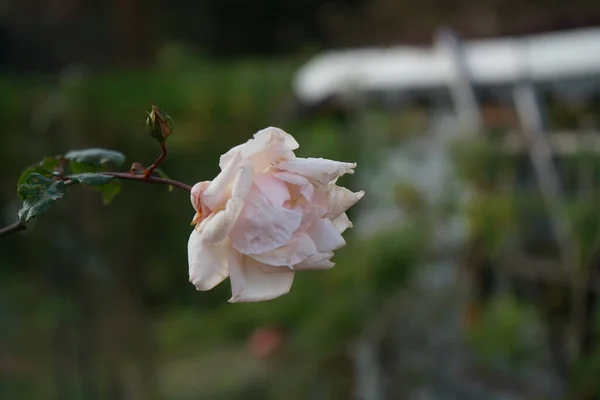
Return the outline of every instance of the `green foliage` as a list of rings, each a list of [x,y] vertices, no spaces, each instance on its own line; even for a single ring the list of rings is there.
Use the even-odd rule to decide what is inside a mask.
[[[600,392],[600,382],[597,377],[600,373],[600,347],[596,346],[587,355],[579,360],[573,367],[573,392],[569,398],[586,399],[596,398],[598,393]]]
[[[428,232],[425,226],[427,225],[415,222],[415,224],[404,230],[397,232],[387,232],[377,237],[374,242],[375,246],[371,247],[369,253],[368,269],[369,279],[373,287],[373,291],[383,298],[387,294],[391,294],[408,281],[415,266],[419,264],[427,249],[428,237]]]
[[[520,366],[524,362],[532,362],[534,354],[539,354],[541,344],[538,338],[541,323],[534,309],[518,302],[514,298],[504,296],[493,299],[485,312],[481,321],[472,331],[469,338],[470,342],[485,363],[494,364],[502,364],[514,366]]]
[[[58,171],[62,160],[69,160],[69,166],[73,174],[67,176],[71,183],[81,183],[95,188],[102,192],[104,204],[108,204],[120,190],[120,183],[111,176],[102,173],[107,164],[123,165],[125,159],[124,155],[116,151],[93,148],[82,150],[70,151],[63,157],[47,157],[37,164],[29,167],[22,172],[17,183],[17,192],[23,203],[22,207],[18,213],[19,218],[24,224],[51,209],[56,201],[65,195],[67,185],[63,176],[63,171]]]
[[[517,229],[518,222],[516,217],[515,200],[512,194],[505,194],[495,193],[493,194],[480,193],[476,194],[467,208],[467,215],[469,219],[471,234],[481,240],[491,254],[495,254],[505,240],[513,236]]]
[[[111,181],[101,186],[93,187],[100,191],[102,195],[103,203],[105,206],[111,204],[115,197],[119,194],[121,190],[122,184],[119,180],[111,180]]]
[[[600,215],[597,211],[597,203],[588,199],[574,199],[568,202],[566,209],[566,213],[569,220],[572,231],[579,248],[582,260],[588,260],[594,250],[597,250],[598,242],[600,239]]]
[[[66,192],[66,186],[63,180],[55,180],[37,172],[32,172],[25,178],[23,183],[19,187],[18,191],[23,201],[23,205],[17,214],[20,220],[25,223],[38,216],[43,214],[52,208],[56,201],[64,196]]]
[[[395,185],[394,195],[396,203],[404,207],[407,211],[415,213],[420,212],[426,211],[427,206],[426,201],[422,194],[416,186],[412,184],[404,182],[402,182]]]
[[[454,145],[452,151],[453,159],[461,176],[470,183],[474,184],[477,188],[486,189],[498,183],[499,178],[506,173],[512,173],[515,167],[515,158],[511,155],[503,152],[503,147],[501,142],[493,138],[488,138],[484,139],[473,139],[457,141]]]
[[[70,151],[63,157],[77,163],[87,164],[93,166],[98,166],[111,163],[121,167],[125,161],[125,156],[121,153],[113,150],[109,150],[98,148],[89,148],[91,149],[77,150]]]

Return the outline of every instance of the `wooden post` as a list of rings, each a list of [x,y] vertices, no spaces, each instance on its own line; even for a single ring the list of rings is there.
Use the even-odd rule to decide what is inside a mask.
[[[469,134],[474,134],[480,131],[482,123],[480,111],[467,62],[466,56],[460,40],[456,33],[449,29],[442,29],[436,34],[435,45],[439,52],[450,62],[452,76],[449,83],[452,99],[462,128]]]

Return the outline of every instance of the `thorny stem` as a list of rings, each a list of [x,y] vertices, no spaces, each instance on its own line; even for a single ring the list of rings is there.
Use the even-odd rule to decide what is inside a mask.
[[[131,172],[102,172],[102,174],[111,176],[117,179],[124,180],[129,180],[143,182],[151,184],[160,184],[169,185],[190,192],[192,188],[190,185],[177,181],[171,179],[152,176],[152,174],[165,158],[167,154],[167,150],[163,141],[161,144],[161,154],[154,163],[147,169],[143,175],[137,175]],[[0,229],[0,237],[5,236],[27,229],[26,225],[20,221],[18,221],[10,225]],[[66,176],[66,185],[70,186],[74,183],[68,180],[68,176]]]
[[[165,142],[163,141],[164,142],[160,142],[161,152],[161,153],[154,163],[148,168],[143,176],[144,180],[148,180],[151,176],[152,174],[158,167],[166,157],[167,155],[167,150]]]

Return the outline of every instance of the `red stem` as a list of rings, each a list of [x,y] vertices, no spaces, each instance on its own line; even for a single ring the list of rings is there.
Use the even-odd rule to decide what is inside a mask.
[[[27,229],[26,228],[26,226],[20,221],[18,221],[10,225],[0,229],[0,237],[1,237],[15,233],[19,231]]]
[[[166,157],[167,155],[167,150],[165,142],[160,142],[161,152],[161,153],[154,163],[147,169],[144,175],[144,180],[148,180],[151,176],[152,174],[158,167]]]
[[[181,182],[166,178],[161,178],[152,176],[153,173],[167,156],[167,149],[165,143],[161,141],[160,145],[161,149],[161,153],[154,163],[147,169],[143,175],[136,175],[130,172],[102,172],[102,174],[112,176],[117,179],[139,181],[154,184],[164,184],[179,188],[190,192],[192,188],[191,186]],[[27,229],[26,225],[20,221],[18,221],[10,225],[0,229],[0,237],[6,236],[19,231]],[[63,160],[61,160],[57,169],[62,175],[63,167]],[[73,184],[73,181],[65,180],[65,184],[69,186]],[[61,176],[60,178],[64,179],[66,178]]]
[[[106,175],[112,176],[118,179],[125,180],[131,180],[157,184],[164,184],[173,186],[190,192],[193,187],[182,182],[177,181],[170,179],[151,176],[146,177],[146,174],[142,175],[136,175],[131,173],[117,172],[101,172],[101,174]]]
[[[191,191],[192,187],[184,183],[170,179],[151,176],[145,177],[145,175],[135,175],[131,173],[117,172],[102,172],[102,174],[112,176],[117,179],[143,182],[153,184],[164,184],[179,188],[189,192]],[[18,221],[10,225],[0,229],[0,237],[6,236],[28,228],[20,221]],[[65,184],[70,186],[73,181],[66,181]]]

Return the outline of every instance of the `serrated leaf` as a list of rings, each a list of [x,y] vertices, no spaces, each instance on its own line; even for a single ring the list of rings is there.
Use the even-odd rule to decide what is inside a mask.
[[[17,185],[17,192],[22,200],[26,200],[21,193],[20,188],[23,184],[27,182],[28,179],[31,175],[36,174],[44,178],[50,179],[52,181],[54,180],[52,172],[37,165],[33,165],[25,169],[21,174],[18,180]]]
[[[66,186],[64,181],[60,181],[54,180],[43,174],[33,172],[28,175],[18,189],[19,195],[24,199],[22,207],[18,213],[19,219],[24,223],[50,210],[58,199],[62,198],[66,192]]]
[[[120,167],[125,161],[125,157],[122,153],[112,150],[97,148],[92,148],[88,149],[69,151],[65,156],[65,158],[78,163],[82,163],[97,166],[109,163],[113,163]]]
[[[106,184],[114,178],[113,176],[107,175],[100,173],[82,173],[78,174],[70,175],[69,178],[75,183],[81,183],[90,186],[98,186]]]
[[[155,171],[159,176],[160,177],[166,179],[170,179],[170,178],[165,172],[158,168],[156,168]],[[172,192],[174,188],[172,185],[168,185],[168,191],[171,192]]]

